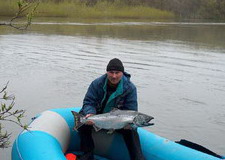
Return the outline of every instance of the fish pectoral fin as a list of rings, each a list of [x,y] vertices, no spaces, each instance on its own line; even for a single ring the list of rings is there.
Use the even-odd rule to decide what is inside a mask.
[[[109,112],[114,112],[119,110],[121,109],[115,108],[114,108]]]
[[[133,128],[132,124],[128,124],[123,128],[125,129],[130,130],[134,129]]]
[[[113,129],[111,129],[107,131],[107,134],[111,134],[116,130]]]
[[[101,130],[101,128],[96,126],[97,125],[93,125],[94,128],[97,133],[99,130]]]

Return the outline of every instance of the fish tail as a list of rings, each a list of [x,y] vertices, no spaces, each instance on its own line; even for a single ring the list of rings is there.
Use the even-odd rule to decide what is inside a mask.
[[[76,130],[77,131],[84,123],[81,122],[81,118],[84,117],[78,113],[74,111],[71,111],[74,116],[74,123],[75,121],[74,130]]]

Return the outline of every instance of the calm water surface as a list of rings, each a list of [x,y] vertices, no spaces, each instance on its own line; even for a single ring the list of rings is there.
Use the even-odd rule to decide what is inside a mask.
[[[92,80],[105,73],[105,67],[110,59],[116,57],[120,58],[124,62],[125,70],[132,75],[131,79],[136,85],[138,90],[139,110],[155,117],[155,125],[147,129],[157,134],[165,137],[171,140],[187,139],[200,144],[220,154],[225,155],[225,57],[225,24],[221,23],[217,24],[213,23],[173,23],[139,22],[101,23],[59,23],[51,22],[45,23],[37,22],[28,31],[22,32],[13,29],[2,27],[0,29],[0,85],[3,86],[10,80],[8,91],[16,95],[16,107],[26,109],[26,115],[25,122],[29,122],[32,117],[39,113],[48,109],[62,107],[74,107],[82,105],[82,101],[88,86]],[[0,150],[0,159],[6,160],[10,160],[10,149]],[[12,141],[21,130],[7,123],[7,128],[14,132]]]

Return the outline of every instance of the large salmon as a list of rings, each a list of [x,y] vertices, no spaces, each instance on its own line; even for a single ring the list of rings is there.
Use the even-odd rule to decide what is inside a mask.
[[[115,109],[110,112],[102,114],[94,115],[87,118],[86,118],[82,115],[74,111],[72,111],[72,112],[74,116],[75,124],[74,129],[76,130],[88,121],[92,121],[94,123],[93,126],[94,127],[96,131],[99,131],[101,129],[105,129],[110,131],[111,132],[112,132],[117,129],[121,129],[125,127],[129,127],[130,126],[134,128],[138,127],[149,126],[154,124],[152,123],[148,123],[154,118],[145,114],[130,110],[123,110]]]

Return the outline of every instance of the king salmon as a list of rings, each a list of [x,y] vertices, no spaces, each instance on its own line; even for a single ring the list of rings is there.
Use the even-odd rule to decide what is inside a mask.
[[[128,127],[129,128],[130,127],[134,128],[148,126],[152,125],[154,124],[149,122],[153,119],[155,119],[153,117],[136,111],[130,110],[123,110],[115,109],[107,113],[99,114],[91,116],[87,118],[86,118],[82,115],[74,111],[72,111],[72,112],[74,116],[75,124],[74,129],[77,130],[84,124],[88,121],[92,121],[94,123],[93,126],[97,132],[102,129],[110,130],[108,131],[112,132],[117,129],[120,129]]]

